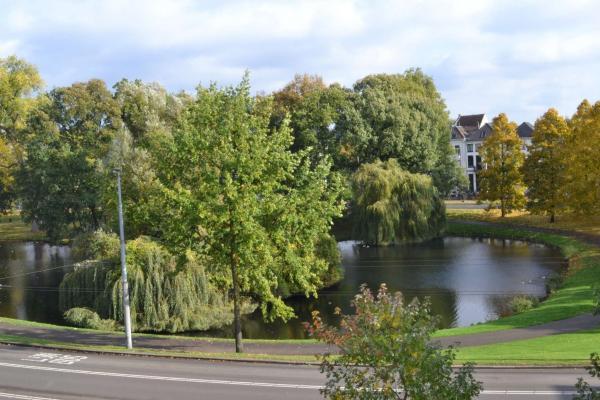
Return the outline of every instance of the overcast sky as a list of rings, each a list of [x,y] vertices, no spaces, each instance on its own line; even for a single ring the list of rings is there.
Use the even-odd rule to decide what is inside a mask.
[[[320,74],[328,83],[339,82],[349,87],[359,78],[372,73],[397,73],[418,66],[433,77],[452,115],[484,112],[491,116],[503,111],[516,121],[533,121],[549,107],[557,107],[561,113],[571,115],[582,98],[600,100],[600,1],[591,0],[489,1],[484,0],[310,1],[204,1],[168,0],[124,1],[110,0],[38,1],[0,0],[0,57],[15,54],[37,65],[49,89],[92,78],[102,78],[111,86],[122,77],[159,82],[172,91],[191,90],[199,83],[235,84],[246,69],[250,70],[254,90],[269,92],[282,86],[298,73]]]

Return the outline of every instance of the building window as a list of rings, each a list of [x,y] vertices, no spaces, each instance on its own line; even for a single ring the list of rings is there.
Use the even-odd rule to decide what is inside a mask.
[[[476,158],[476,169],[478,170],[482,169],[482,161],[481,156],[477,155]]]
[[[476,144],[475,147],[475,151],[478,152],[479,152],[479,150],[481,146],[481,144]]]
[[[468,166],[469,168],[473,168],[475,166],[474,161],[474,156],[470,155],[469,157],[468,155]]]
[[[473,144],[467,144],[467,151],[469,152],[473,152]]]
[[[460,156],[461,152],[460,150],[460,146],[456,145],[453,147],[455,147],[455,151],[457,156]]]
[[[469,190],[470,192],[474,192],[475,187],[474,182],[474,174],[468,174],[469,182]]]

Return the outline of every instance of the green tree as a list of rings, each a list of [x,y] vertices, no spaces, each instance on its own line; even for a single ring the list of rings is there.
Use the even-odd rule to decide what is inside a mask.
[[[3,138],[0,136],[0,214],[11,209],[13,201],[15,197],[15,191],[14,187],[15,181],[13,172],[17,165],[16,152],[15,147]]]
[[[115,135],[121,126],[119,106],[101,80],[92,80],[86,83],[77,83],[72,86],[54,89],[40,102],[40,106],[31,113],[26,130],[26,159],[20,169],[18,176],[23,208],[22,213],[26,221],[38,223],[41,229],[46,230],[50,239],[55,240],[61,239],[73,233],[98,229],[104,220],[104,208],[101,201],[105,183],[105,175],[101,173],[102,165]]]
[[[328,162],[318,162],[314,167],[306,152],[291,153],[292,138],[287,123],[278,129],[269,129],[272,107],[271,98],[251,98],[249,81],[246,77],[238,87],[219,89],[214,85],[208,88],[199,87],[196,100],[187,111],[171,142],[165,146],[164,164],[159,177],[164,188],[164,240],[177,248],[194,248],[209,257],[212,277],[220,286],[231,290],[234,303],[234,329],[237,351],[242,352],[241,303],[243,297],[250,297],[259,304],[264,317],[269,320],[279,317],[285,319],[293,317],[293,310],[283,302],[281,294],[283,287],[310,295],[321,285],[321,278],[328,268],[328,262],[317,255],[317,244],[329,231],[332,218],[340,214],[343,204],[340,200],[341,184],[339,177],[331,172]]]
[[[440,235],[445,225],[445,207],[434,186],[430,177],[422,174],[412,174],[402,169],[394,158],[387,161],[361,165],[352,178],[353,199],[352,212],[355,221],[354,226],[356,236],[365,242],[375,245],[383,245],[425,239]]]
[[[479,198],[492,202],[499,201],[502,218],[513,210],[522,208],[525,203],[524,189],[522,179],[521,169],[524,161],[524,156],[521,150],[523,144],[517,133],[517,127],[515,123],[509,121],[506,115],[502,113],[495,117],[493,121],[491,134],[485,139],[480,149],[484,166],[480,173],[480,189]]]
[[[445,104],[432,79],[418,70],[407,70],[404,74],[389,75],[385,74],[370,75],[358,81],[354,86],[356,97],[356,107],[359,111],[369,132],[370,143],[363,162],[372,162],[377,159],[384,160],[391,158],[397,159],[401,167],[411,172],[433,174],[436,184],[444,192],[449,173],[459,175],[458,168],[447,168],[447,160],[452,160],[454,153],[450,145],[450,119]]]
[[[21,140],[20,133],[23,128],[28,114],[35,104],[34,93],[42,87],[42,81],[37,70],[34,66],[21,59],[12,56],[5,58],[0,58],[0,212],[5,212],[11,208],[16,197],[15,174],[19,163],[23,157],[22,148],[19,142]]]
[[[523,165],[523,172],[524,182],[527,187],[527,209],[535,214],[547,214],[550,218],[550,222],[554,222],[557,212],[565,207],[564,195],[564,188],[567,183],[565,171],[567,167],[565,156],[565,147],[570,133],[570,129],[565,119],[560,116],[557,110],[550,109],[536,121],[532,139],[532,143],[529,147],[529,153]]]
[[[600,101],[592,105],[585,99],[578,108],[576,113],[569,122],[572,128],[573,132],[565,147],[566,168],[566,177],[565,194],[571,211],[581,214],[600,215],[600,163],[597,158],[600,153]]]
[[[456,372],[451,368],[456,355],[452,348],[443,349],[431,341],[431,335],[437,328],[437,318],[431,315],[428,301],[420,302],[416,299],[406,305],[400,292],[391,295],[383,283],[377,295],[373,295],[365,285],[352,302],[356,312],[352,315],[342,315],[340,328],[324,325],[317,312],[313,312],[313,323],[307,325],[308,332],[327,344],[339,347],[339,356],[327,354],[322,356],[321,372],[326,374],[327,380],[322,392],[328,399],[365,399],[459,400],[476,398],[482,390],[482,384],[473,378],[473,364],[467,363]]]
[[[43,83],[35,66],[30,64],[25,61],[14,56],[6,58],[0,58],[0,136],[11,141],[18,141],[18,131],[24,127],[28,113],[31,109],[35,101],[32,97],[33,93],[41,88]]]

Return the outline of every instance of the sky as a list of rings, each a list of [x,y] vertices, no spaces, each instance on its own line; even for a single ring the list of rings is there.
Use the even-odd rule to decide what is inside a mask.
[[[569,117],[584,98],[594,101],[600,100],[600,1],[596,0],[493,0],[396,0],[348,1],[336,0],[311,1],[277,0],[233,1],[149,0],[144,1],[90,0],[0,0],[0,58],[13,54],[37,65],[48,89],[94,78],[104,79],[110,86],[122,78],[156,81],[172,91],[192,91],[200,83],[237,84],[246,70],[250,70],[253,89],[258,92],[270,92],[284,86],[297,73],[319,74],[328,83],[338,82],[349,87],[360,78],[372,73],[401,73],[410,68],[420,68],[433,78],[453,117],[459,114],[484,113],[491,117],[505,111],[516,122],[533,121],[551,106]]]

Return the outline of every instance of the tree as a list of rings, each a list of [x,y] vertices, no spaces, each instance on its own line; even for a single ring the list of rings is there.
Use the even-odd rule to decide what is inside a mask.
[[[377,159],[384,160],[395,157],[401,167],[411,172],[431,174],[435,171],[436,185],[441,185],[449,179],[445,175],[463,173],[455,168],[447,168],[446,161],[452,159],[454,152],[450,145],[450,119],[445,104],[432,79],[418,70],[407,70],[404,74],[389,75],[385,74],[370,75],[355,83],[356,105],[369,131],[370,144],[363,162],[372,162]]]
[[[197,98],[187,111],[163,153],[164,166],[159,176],[164,192],[164,241],[177,248],[193,248],[209,257],[210,273],[219,286],[231,290],[234,303],[234,329],[237,353],[242,351],[241,302],[243,297],[250,297],[259,304],[263,315],[268,320],[293,317],[293,310],[282,301],[281,287],[292,288],[292,292],[314,293],[329,265],[317,255],[317,244],[329,231],[333,216],[340,215],[343,205],[340,200],[341,182],[338,176],[330,172],[330,166],[325,160],[313,165],[306,152],[291,153],[292,138],[287,123],[278,129],[268,129],[273,106],[270,98],[251,98],[248,78],[238,86],[219,89],[215,85],[198,88]]]
[[[40,106],[31,114],[27,125],[26,158],[18,174],[23,215],[26,221],[38,223],[41,229],[46,230],[50,240],[58,240],[77,232],[92,231],[98,229],[103,221],[105,209],[101,201],[106,176],[100,170],[115,134],[121,127],[120,110],[111,93],[101,80],[92,80],[86,83],[77,83],[72,86],[54,89],[40,101]]]
[[[34,66],[18,58],[12,56],[7,58],[0,58],[0,212],[5,212],[11,208],[16,197],[15,176],[18,164],[22,159],[22,149],[19,143],[20,138],[20,132],[23,128],[28,114],[36,101],[32,96],[34,92],[41,88],[42,82],[37,70]]]
[[[353,301],[354,315],[341,315],[340,328],[324,325],[318,313],[314,311],[312,324],[306,324],[309,333],[325,343],[339,347],[339,357],[326,354],[322,356],[321,372],[326,374],[327,380],[322,393],[329,399],[397,399],[430,400],[471,399],[479,395],[483,386],[473,378],[473,364],[467,363],[454,374],[452,367],[456,352],[451,348],[444,350],[438,345],[431,341],[431,335],[437,328],[437,319],[430,314],[429,301],[420,302],[416,299],[406,305],[401,292],[391,295],[383,283],[376,297],[364,284]]]
[[[43,83],[36,68],[25,61],[14,56],[6,58],[0,58],[0,136],[11,141],[18,141],[18,130],[24,127],[27,115],[35,101],[31,96],[34,92],[41,88]]]
[[[565,156],[565,146],[570,134],[570,129],[566,121],[558,113],[556,109],[549,109],[543,116],[536,121],[532,138],[532,143],[529,147],[529,154],[524,162],[523,171],[524,182],[527,187],[527,209],[535,214],[546,214],[550,216],[550,222],[554,222],[557,212],[564,207],[565,203],[563,195],[565,186],[567,182],[565,171],[567,167]]]
[[[352,214],[355,220],[354,225],[357,237],[367,243],[375,245],[383,245],[418,240],[439,236],[445,225],[445,207],[434,186],[430,177],[422,174],[412,174],[402,169],[394,158],[387,161],[361,165],[352,178],[353,199]]]
[[[0,137],[0,214],[11,209],[13,201],[15,197],[14,183],[14,177],[13,172],[17,165],[16,152],[13,146],[7,141],[4,138]]]
[[[600,400],[600,392],[589,385],[583,378],[579,378],[577,384],[574,386],[577,390],[577,395],[572,399],[577,400]],[[591,366],[587,367],[586,368],[590,376],[600,378],[600,355],[597,353],[591,353],[590,358]]]
[[[521,150],[523,144],[517,133],[517,126],[514,122],[510,122],[505,114],[500,113],[493,121],[491,134],[485,139],[480,149],[484,166],[480,173],[480,189],[479,198],[490,202],[499,201],[502,217],[513,210],[522,208],[525,202],[524,189],[522,179],[521,169],[524,160],[524,156]]]
[[[571,210],[576,213],[600,215],[600,164],[597,159],[600,152],[600,101],[592,105],[585,100],[581,104],[572,118],[569,122],[573,130],[571,137],[567,142],[566,151],[566,176],[565,195]]]

